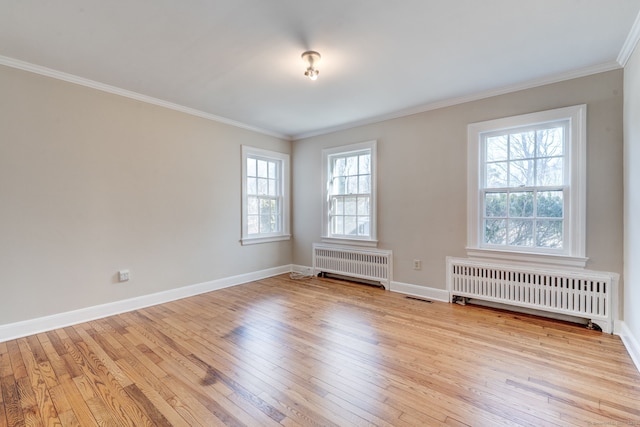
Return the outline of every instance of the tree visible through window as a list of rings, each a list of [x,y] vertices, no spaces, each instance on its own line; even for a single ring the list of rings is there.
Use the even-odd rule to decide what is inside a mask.
[[[331,156],[330,207],[330,222],[331,234],[335,236],[370,236],[370,210],[371,188],[371,155],[369,151],[342,156]]]
[[[289,239],[289,221],[288,217],[289,203],[288,197],[289,167],[289,155],[250,147],[242,146],[242,162],[243,180],[242,185],[243,195],[242,244],[258,243],[285,239]]]
[[[534,258],[539,255],[562,256],[552,262],[575,266],[585,266],[586,184],[586,105],[579,105],[470,124],[468,130],[468,238],[467,253],[471,256],[505,257],[506,251],[510,260],[549,262],[549,258]]]
[[[325,191],[323,233],[324,239],[347,240],[351,243],[366,245],[375,245],[376,232],[375,211],[375,155],[376,141],[371,141],[323,150],[323,179],[325,183]]]
[[[547,124],[540,128],[526,129],[483,136],[483,153],[485,157],[485,165],[483,196],[482,200],[483,204],[484,244],[562,249],[564,244],[564,194],[567,188],[565,178],[565,146],[566,122]]]
[[[255,157],[247,157],[247,231],[248,235],[275,233],[280,232],[282,224],[281,217],[282,215],[281,208],[280,162],[276,160],[272,160]]]

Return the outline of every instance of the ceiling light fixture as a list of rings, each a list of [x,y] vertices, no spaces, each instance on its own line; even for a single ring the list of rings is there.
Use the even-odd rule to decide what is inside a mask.
[[[304,75],[308,77],[312,80],[316,80],[320,71],[316,68],[316,64],[320,62],[321,56],[318,52],[314,51],[305,51],[301,56],[303,60],[307,63],[307,68]]]

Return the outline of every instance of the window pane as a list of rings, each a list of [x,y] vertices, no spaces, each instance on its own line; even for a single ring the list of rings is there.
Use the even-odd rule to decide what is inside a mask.
[[[358,194],[365,194],[370,193],[371,189],[370,188],[370,175],[360,175],[358,179]]]
[[[556,127],[537,131],[538,145],[538,156],[541,157],[564,156],[564,127]]]
[[[359,158],[359,174],[370,174],[371,172],[370,161],[371,157],[369,153],[365,155],[360,155]]]
[[[536,185],[541,186],[550,186],[563,185],[564,181],[563,166],[563,158],[544,158],[536,160],[537,172],[537,181]]]
[[[267,194],[271,196],[277,196],[277,181],[272,179],[269,179],[268,182],[268,192]]]
[[[363,217],[359,216],[357,217],[358,225],[358,235],[363,236],[368,236],[369,234],[369,217]]]
[[[273,215],[272,218],[272,228],[273,232],[280,232],[282,231],[281,226],[282,222],[281,215],[277,214],[279,215]]]
[[[563,211],[564,207],[563,196],[563,191],[548,191],[544,192],[539,192],[537,196],[537,217],[556,218],[563,218]]]
[[[497,163],[490,163],[486,165],[486,188],[502,188],[507,187],[507,174],[508,162],[499,162]]]
[[[341,198],[332,198],[331,209],[331,214],[336,215],[343,215],[344,213],[344,206],[343,199]]]
[[[335,195],[342,194],[346,194],[345,189],[346,191],[346,178],[342,177],[337,177],[339,178],[334,178],[332,184],[332,189],[331,194]]]
[[[507,193],[485,193],[485,216],[490,217],[507,217]]]
[[[345,197],[344,199],[345,211],[345,215],[356,215],[357,211],[356,209],[357,209],[356,197]]]
[[[506,244],[506,228],[507,221],[503,219],[499,220],[491,220],[487,219],[489,220],[485,220],[485,224],[484,243],[491,244],[502,245]]]
[[[344,230],[346,235],[357,235],[357,217],[355,216],[345,216],[344,219],[344,225],[345,229]]]
[[[340,158],[335,159],[333,171],[333,175],[334,177],[339,176],[344,176],[345,174],[346,166],[346,162],[345,158],[342,157]]]
[[[248,157],[247,158],[247,176],[256,176],[256,159]]]
[[[259,217],[257,216],[250,215],[247,219],[247,230],[248,234],[255,234],[259,233],[259,220],[258,222]]]
[[[277,166],[276,162],[268,162],[268,174],[269,178],[273,179],[277,179]]]
[[[509,149],[510,159],[526,159],[535,157],[535,131],[527,131],[529,132],[518,133],[510,135],[509,143]]]
[[[267,178],[267,162],[263,160],[258,160],[257,163],[258,178],[259,177]]]
[[[514,192],[509,195],[509,217],[522,217],[524,218],[533,217],[533,192]]]
[[[357,214],[360,215],[369,215],[369,197],[358,197],[357,200]]]
[[[248,197],[247,200],[247,213],[250,215],[255,215],[259,213],[259,205],[258,198],[256,197]]]
[[[257,194],[257,179],[255,178],[247,178],[247,194],[253,195]]]
[[[259,204],[260,214],[263,215],[269,215],[271,212],[271,200],[269,199],[260,199]]]
[[[358,192],[358,177],[356,176],[351,176],[346,178],[346,184],[347,182],[346,189],[346,193],[349,194],[357,194]]]
[[[536,234],[537,246],[541,247],[562,249],[563,245],[563,220],[539,220],[536,224]]]
[[[335,216],[331,218],[331,226],[332,234],[341,235],[345,234],[344,233],[344,225],[343,218],[345,217],[339,216]]]
[[[263,178],[258,178],[258,190],[257,194],[261,195],[265,195],[267,194],[268,186],[267,179]]]
[[[517,187],[524,186],[529,187],[534,185],[534,169],[533,171],[534,161],[532,160],[522,160],[520,161],[514,161],[510,162],[509,177],[509,187]]]
[[[509,224],[508,241],[510,245],[521,246],[533,246],[533,220],[510,220]]]
[[[260,232],[263,233],[269,233],[273,232],[272,227],[271,215],[261,215],[260,218]]]
[[[491,162],[507,160],[508,146],[508,140],[507,135],[500,135],[502,136],[490,137],[486,138],[486,161]]]
[[[358,173],[358,156],[351,156],[346,158],[346,175],[349,176],[357,175]]]

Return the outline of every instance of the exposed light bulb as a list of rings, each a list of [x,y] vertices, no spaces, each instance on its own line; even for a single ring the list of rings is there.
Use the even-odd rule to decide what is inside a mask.
[[[305,51],[301,56],[303,60],[307,63],[307,68],[304,74],[306,76],[311,80],[315,81],[318,77],[319,71],[315,66],[320,61],[321,57],[319,53],[315,51]]]
[[[314,81],[317,80],[319,72],[319,70],[314,69],[310,67],[303,73],[310,79]]]

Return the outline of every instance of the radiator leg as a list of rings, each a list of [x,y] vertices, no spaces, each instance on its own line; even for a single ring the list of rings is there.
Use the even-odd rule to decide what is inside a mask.
[[[466,305],[468,299],[464,297],[454,295],[452,298],[452,303],[456,303],[460,305]]]
[[[592,330],[594,330],[602,332],[602,329],[598,325],[594,323],[590,320],[589,320],[587,325],[587,329]]]

